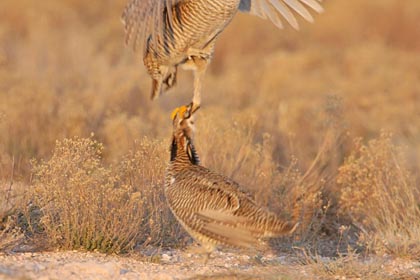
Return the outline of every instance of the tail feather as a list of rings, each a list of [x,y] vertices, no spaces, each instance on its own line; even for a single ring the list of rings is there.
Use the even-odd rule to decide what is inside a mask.
[[[285,235],[291,234],[296,230],[300,223],[298,222],[284,222],[278,221],[273,227],[269,228],[264,232],[263,236],[266,237],[277,237]]]
[[[202,233],[208,236],[216,239],[228,245],[237,247],[252,248],[260,247],[260,242],[257,237],[253,235],[249,229],[242,227],[232,227],[232,226],[215,222],[213,222],[205,225],[202,229]]]

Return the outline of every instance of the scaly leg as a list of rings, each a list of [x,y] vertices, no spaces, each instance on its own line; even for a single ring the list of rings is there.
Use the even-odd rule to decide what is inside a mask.
[[[154,100],[161,94],[162,90],[162,79],[158,78],[160,79],[152,79],[152,86],[151,99]]]
[[[192,99],[193,106],[192,111],[194,111],[200,107],[201,101],[202,82],[207,68],[208,63],[207,59],[199,57],[193,57],[194,63],[196,67],[195,71],[194,72],[194,88],[193,101]]]

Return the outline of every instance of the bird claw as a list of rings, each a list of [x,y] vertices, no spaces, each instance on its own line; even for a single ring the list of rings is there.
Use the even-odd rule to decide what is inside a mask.
[[[195,113],[200,107],[200,104],[192,102],[187,106],[190,106],[191,110],[191,114]]]

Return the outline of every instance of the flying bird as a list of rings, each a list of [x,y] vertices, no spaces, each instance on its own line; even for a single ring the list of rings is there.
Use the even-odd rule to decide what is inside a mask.
[[[219,35],[231,21],[237,12],[249,13],[271,21],[279,28],[283,27],[282,19],[286,20],[292,27],[298,29],[298,24],[295,13],[312,23],[313,18],[309,12],[309,8],[319,13],[323,11],[320,0],[130,0],[123,11],[122,20],[125,27],[126,43],[142,53],[145,66],[152,79],[152,99],[156,98],[162,93],[175,85],[177,76],[177,66],[194,71],[194,84],[193,105],[199,107],[201,100],[202,80],[208,65],[212,57],[216,40]]]
[[[292,233],[298,225],[297,219],[287,220],[281,219],[273,213],[261,207],[256,203],[251,194],[247,192],[237,183],[231,179],[206,168],[200,164],[199,157],[194,145],[194,112],[198,109],[191,104],[176,109],[172,114],[173,126],[170,159],[165,176],[165,194],[169,207],[176,218],[188,233],[201,244],[208,257],[213,250],[220,245],[235,247],[256,248],[265,248],[263,238],[286,235]]]

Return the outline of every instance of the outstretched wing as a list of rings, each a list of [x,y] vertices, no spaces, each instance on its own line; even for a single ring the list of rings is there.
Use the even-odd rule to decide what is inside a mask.
[[[125,38],[126,44],[131,45],[136,50],[143,50],[146,43],[150,35],[155,39],[164,32],[164,28],[172,28],[173,18],[172,7],[183,0],[130,0],[126,6],[121,17],[121,19],[125,27]]]
[[[298,23],[295,16],[292,11],[296,12],[306,20],[312,23],[313,19],[307,8],[309,7],[319,13],[323,12],[323,9],[319,2],[323,0],[241,0],[239,7],[240,11],[256,15],[264,19],[270,19],[277,27],[281,28],[283,27],[282,20],[283,17],[293,28],[297,29],[299,28]]]

